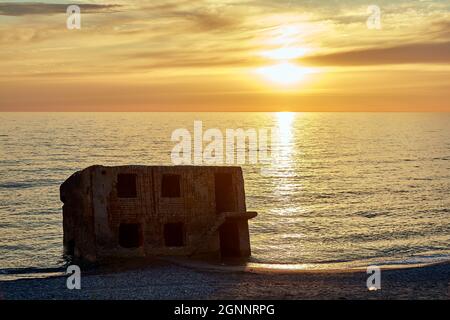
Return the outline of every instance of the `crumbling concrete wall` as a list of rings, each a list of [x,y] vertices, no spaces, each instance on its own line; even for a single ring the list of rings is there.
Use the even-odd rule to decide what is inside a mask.
[[[96,261],[95,237],[92,197],[91,178],[90,171],[81,171],[74,174],[60,186],[60,198],[63,203],[63,226],[64,234],[63,238],[64,244],[64,250],[66,254],[89,261]]]
[[[61,187],[61,198],[63,202],[64,240],[65,247],[69,249],[74,244],[74,255],[92,261],[109,258],[158,255],[205,255],[220,256],[219,226],[228,218],[216,210],[215,174],[230,174],[233,198],[231,207],[235,213],[246,213],[244,185],[241,167],[211,167],[177,166],[173,167],[123,166],[114,167],[92,166],[71,176]],[[124,225],[139,225],[139,230],[142,234],[142,244],[134,248],[124,247],[119,244],[120,227]],[[165,242],[164,229],[166,224],[182,224],[184,237],[182,246],[167,246]],[[241,254],[245,256],[250,255],[250,243],[246,216],[239,216],[243,218],[235,220],[239,227]],[[119,196],[119,175],[134,178],[135,188],[132,195]],[[176,175],[180,183],[177,196],[164,196],[163,180]]]

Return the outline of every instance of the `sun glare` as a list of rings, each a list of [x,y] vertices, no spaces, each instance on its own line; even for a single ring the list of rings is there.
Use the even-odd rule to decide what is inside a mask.
[[[286,130],[290,132],[291,130],[291,128],[296,116],[296,114],[292,112],[288,112],[284,111],[282,112],[277,112],[276,115],[277,122],[280,130]]]
[[[265,58],[272,60],[272,64],[258,68],[256,71],[260,76],[271,83],[286,87],[289,86],[294,85],[304,80],[307,75],[316,72],[316,69],[302,66],[297,63],[298,59],[308,54],[311,50],[309,47],[305,47],[301,38],[302,32],[301,28],[297,25],[282,25],[269,35],[269,40],[266,42],[271,44],[271,49],[259,52],[259,55]],[[277,48],[273,48],[273,44],[279,47]]]
[[[306,48],[296,47],[283,47],[276,49],[262,52],[261,55],[267,58],[269,58],[275,60],[289,60],[298,58],[303,56],[310,51]]]
[[[284,85],[290,85],[295,84],[305,79],[306,75],[313,73],[313,69],[304,67],[288,62],[283,62],[272,66],[262,67],[257,70],[257,73],[267,80],[277,84]]]

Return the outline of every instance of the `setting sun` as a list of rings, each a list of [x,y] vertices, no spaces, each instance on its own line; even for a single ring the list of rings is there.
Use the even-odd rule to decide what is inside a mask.
[[[450,111],[448,95],[450,83],[448,24],[449,12],[441,1],[416,1],[406,5],[404,0],[387,1],[381,29],[372,29],[366,24],[370,16],[363,4],[356,1],[344,1],[337,6],[334,1],[281,1],[271,0],[242,2],[218,0],[187,1],[183,0],[137,1],[80,0],[80,29],[68,29],[65,1],[50,0],[0,1],[0,40],[2,51],[0,82],[0,111],[279,111],[283,109],[296,111]],[[403,13],[404,5],[411,9]]]
[[[305,79],[305,76],[314,72],[312,68],[301,67],[301,66],[291,63],[287,62],[283,62],[278,64],[266,67],[258,68],[257,73],[267,80],[274,83],[282,85],[290,85],[295,84]]]

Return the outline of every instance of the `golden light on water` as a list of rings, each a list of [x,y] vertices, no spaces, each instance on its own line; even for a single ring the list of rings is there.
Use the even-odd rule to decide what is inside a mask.
[[[294,145],[293,140],[293,125],[295,120],[296,114],[292,112],[279,112],[275,114],[275,118],[277,133],[277,141],[275,142],[277,150],[277,156],[275,168],[276,168],[278,178],[279,177],[287,177],[293,175],[293,159],[292,159],[294,151],[293,148]],[[281,184],[277,184],[274,191],[276,193],[280,192],[282,193],[286,191],[286,188],[290,187],[288,183]]]
[[[278,112],[276,114],[278,130],[279,130],[279,140],[281,145],[283,149],[288,149],[291,151],[292,147],[291,146],[293,126],[296,114],[292,112]]]
[[[295,122],[296,113],[290,112],[278,112],[273,114],[273,118],[276,129],[277,136],[272,149],[274,152],[275,161],[272,165],[271,170],[271,174],[273,186],[272,187],[273,193],[282,198],[287,196],[291,190],[297,188],[297,185],[290,179],[295,176],[294,143],[294,131],[293,126]],[[276,214],[280,216],[288,215],[298,211],[298,208],[292,208],[286,207],[280,211],[276,210]]]

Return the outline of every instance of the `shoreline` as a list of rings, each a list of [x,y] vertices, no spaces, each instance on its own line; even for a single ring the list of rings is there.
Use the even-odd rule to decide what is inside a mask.
[[[131,269],[118,266],[82,273],[82,290],[67,290],[65,276],[60,275],[47,278],[24,279],[0,281],[0,299],[15,300],[41,299],[45,300],[122,299],[130,300],[141,299],[214,299],[375,299],[450,299],[450,262],[446,262],[423,266],[398,269],[394,268],[382,269],[381,291],[368,291],[366,284],[368,275],[365,270],[305,270],[293,273],[265,272],[254,272],[254,270],[226,272],[222,269],[208,270],[179,265],[173,262],[159,260],[148,266],[137,265]]]
[[[159,263],[167,263],[191,269],[195,271],[233,273],[292,274],[300,274],[331,273],[336,274],[365,272],[368,266],[375,266],[385,270],[400,270],[418,268],[423,268],[440,265],[450,264],[450,258],[440,261],[417,263],[401,263],[371,264],[354,266],[354,262],[322,263],[307,263],[303,264],[295,263],[269,263],[233,261],[224,262],[199,260],[181,257],[155,257],[132,260],[118,260],[115,262],[90,266],[84,269],[84,273],[90,275],[98,275],[102,274],[132,271],[135,269],[146,268]],[[66,266],[59,267],[39,268],[14,268],[0,269],[0,282],[22,280],[43,279],[55,277],[65,277]],[[15,270],[20,271],[9,273],[4,271],[7,270]]]
[[[334,263],[312,264],[286,264],[264,263],[258,263],[250,262],[245,264],[235,264],[237,265],[222,263],[209,263],[202,261],[172,258],[161,258],[160,260],[175,264],[180,266],[204,271],[229,273],[234,272],[273,274],[307,274],[324,273],[333,274],[366,272],[369,266],[376,266],[384,270],[401,270],[430,267],[434,266],[450,264],[449,259],[427,263],[400,263],[378,264],[374,263],[363,266],[352,266],[353,262],[347,263]]]

